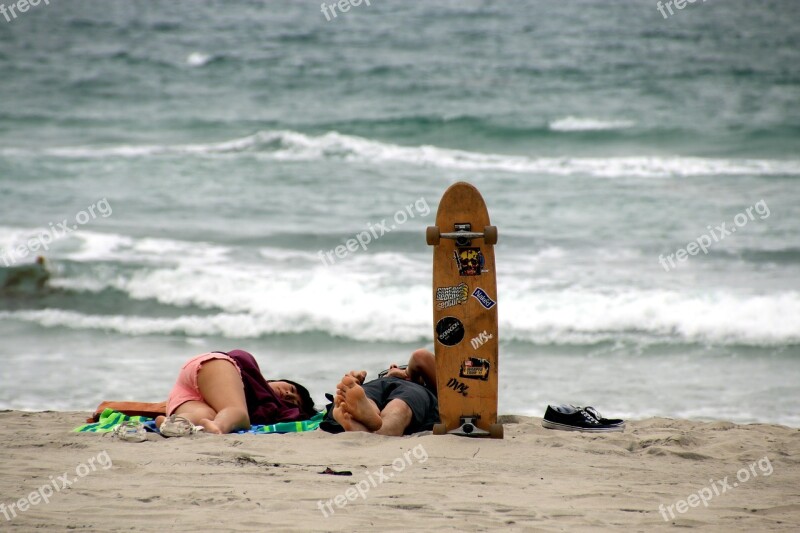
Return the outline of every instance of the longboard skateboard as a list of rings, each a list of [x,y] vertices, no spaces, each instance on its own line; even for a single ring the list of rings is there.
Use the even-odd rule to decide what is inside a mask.
[[[436,226],[427,227],[426,242],[433,247],[433,291],[434,339],[440,423],[434,426],[434,434],[454,434],[463,436],[503,438],[503,426],[497,422],[498,376],[498,332],[497,299],[494,245],[497,241],[497,228],[490,225],[487,207],[479,191],[469,183],[459,182],[450,186],[443,195],[436,216]]]

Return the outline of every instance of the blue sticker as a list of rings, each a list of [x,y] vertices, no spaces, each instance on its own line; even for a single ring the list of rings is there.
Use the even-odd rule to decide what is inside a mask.
[[[471,295],[479,301],[481,305],[487,309],[490,309],[496,305],[496,302],[490,298],[488,294],[482,289],[478,286]]]

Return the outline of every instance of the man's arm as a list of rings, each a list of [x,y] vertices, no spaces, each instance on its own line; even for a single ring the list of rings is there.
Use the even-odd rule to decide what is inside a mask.
[[[407,370],[408,377],[412,381],[423,385],[427,388],[435,393],[437,390],[435,357],[432,353],[424,349],[419,349],[412,353]]]

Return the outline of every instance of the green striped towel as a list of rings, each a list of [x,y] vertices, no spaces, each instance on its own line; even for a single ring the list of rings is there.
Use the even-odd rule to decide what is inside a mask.
[[[120,423],[127,421],[136,421],[144,423],[154,419],[141,416],[129,416],[109,408],[106,408],[101,414],[98,422],[85,424],[78,427],[73,430],[75,432],[90,432],[103,433],[113,431]]]
[[[318,429],[325,416],[325,412],[319,412],[310,419],[293,422],[284,422],[268,425],[252,425],[249,431],[240,430],[238,433],[253,433],[257,434],[278,433],[286,433],[310,431]]]
[[[154,429],[154,424],[146,424],[153,421],[152,418],[137,416],[129,416],[109,408],[102,412],[97,423],[93,423],[85,424],[74,429],[73,432],[90,432],[103,433],[112,431],[121,423],[127,421],[138,421],[150,426]],[[316,430],[324,418],[325,412],[319,412],[310,419],[293,422],[284,422],[268,425],[254,425],[247,431],[241,430],[236,433],[246,433],[261,434],[302,432]]]

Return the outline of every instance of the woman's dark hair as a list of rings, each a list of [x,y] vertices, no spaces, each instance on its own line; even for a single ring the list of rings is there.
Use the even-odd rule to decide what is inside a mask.
[[[273,380],[276,381],[282,381],[291,384],[296,388],[301,401],[300,411],[309,418],[310,418],[317,414],[314,404],[314,402],[308,390],[303,386],[296,382],[286,379]]]

